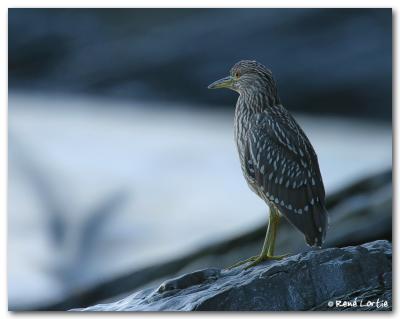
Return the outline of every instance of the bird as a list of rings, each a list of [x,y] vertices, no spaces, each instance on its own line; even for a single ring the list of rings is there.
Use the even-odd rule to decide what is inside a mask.
[[[246,264],[246,269],[257,265],[267,260],[281,260],[289,255],[274,255],[275,242],[279,223],[281,216],[304,235],[306,243],[312,247],[321,247],[325,239],[328,221],[328,213],[325,206],[325,190],[316,153],[306,134],[294,118],[282,104],[278,94],[277,85],[271,71],[262,64],[253,60],[242,60],[233,65],[228,76],[218,80],[209,85],[208,89],[217,89],[226,88],[239,93],[235,108],[234,121],[234,137],[243,174],[249,188],[269,206],[269,219],[265,239],[260,254],[234,264],[230,268]]]

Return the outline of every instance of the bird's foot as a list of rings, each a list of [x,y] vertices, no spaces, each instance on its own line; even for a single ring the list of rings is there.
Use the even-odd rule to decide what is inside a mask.
[[[240,261],[234,264],[227,268],[225,268],[229,270],[244,264],[249,263],[244,269],[248,269],[257,265],[261,263],[262,262],[269,260],[280,260],[290,255],[288,254],[283,254],[285,255],[270,256],[266,255],[264,256],[256,255],[258,256],[253,256],[249,258],[242,261]]]
[[[265,255],[267,256],[256,256],[258,257],[243,268],[246,270],[259,264],[265,261],[272,260],[280,260],[289,256],[289,254],[285,254],[283,255],[271,256]]]
[[[232,269],[239,266],[249,262],[255,261],[259,256],[253,256],[249,258],[242,261],[240,261],[226,268],[228,270]]]

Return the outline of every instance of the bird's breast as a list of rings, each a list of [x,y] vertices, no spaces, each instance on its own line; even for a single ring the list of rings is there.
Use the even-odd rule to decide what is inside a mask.
[[[245,153],[247,140],[248,132],[250,128],[251,119],[254,114],[251,110],[249,106],[244,101],[239,98],[236,105],[234,121],[234,137],[239,157],[243,174],[250,186],[251,181],[246,173],[246,166]]]

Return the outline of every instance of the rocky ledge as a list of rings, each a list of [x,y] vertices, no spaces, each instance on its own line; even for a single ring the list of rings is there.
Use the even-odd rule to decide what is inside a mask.
[[[310,251],[289,257],[280,261],[269,261],[247,270],[240,268],[225,270],[210,268],[189,273],[162,283],[159,287],[142,290],[116,302],[105,304],[101,304],[78,310],[85,311],[224,311],[276,311],[299,310],[392,310],[392,246],[388,241],[380,240],[361,245],[342,248],[332,248]]]

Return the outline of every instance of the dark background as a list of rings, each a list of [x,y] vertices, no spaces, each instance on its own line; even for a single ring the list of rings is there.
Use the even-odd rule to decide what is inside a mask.
[[[178,101],[189,106],[203,104],[227,106],[231,107],[234,99],[228,92],[217,94],[208,94],[203,90],[211,81],[226,74],[234,63],[241,59],[256,59],[271,69],[277,80],[283,103],[291,110],[327,114],[337,114],[391,121],[392,48],[391,9],[152,9],[11,9],[9,13],[9,88],[89,93],[135,99]]]

